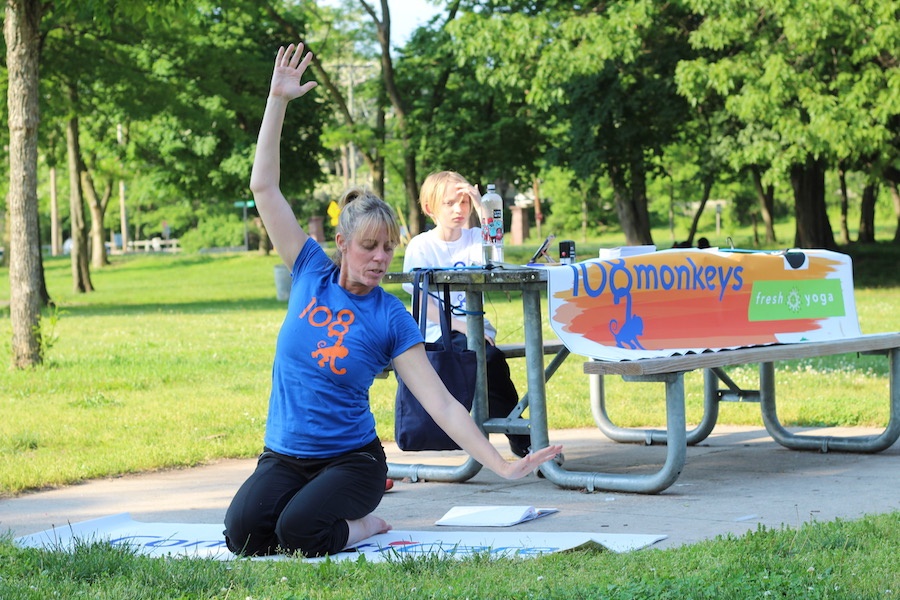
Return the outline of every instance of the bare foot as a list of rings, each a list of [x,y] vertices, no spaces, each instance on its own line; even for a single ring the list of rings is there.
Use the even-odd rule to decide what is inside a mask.
[[[372,513],[360,519],[347,521],[349,528],[349,534],[347,543],[345,548],[350,547],[363,540],[379,533],[385,533],[391,530],[393,527],[384,520]]]

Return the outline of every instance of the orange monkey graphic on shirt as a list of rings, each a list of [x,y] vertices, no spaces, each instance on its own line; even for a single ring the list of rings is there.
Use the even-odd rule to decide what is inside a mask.
[[[309,323],[313,326],[326,328],[328,338],[335,338],[334,343],[329,345],[329,340],[320,340],[317,345],[317,349],[311,353],[312,357],[317,359],[317,365],[324,368],[327,364],[332,372],[339,375],[346,374],[346,368],[338,368],[336,361],[347,357],[349,350],[342,344],[343,340],[355,318],[354,313],[347,309],[342,309],[335,314],[327,306],[317,306],[317,298],[313,297],[310,302],[300,314],[298,318],[307,318]]]

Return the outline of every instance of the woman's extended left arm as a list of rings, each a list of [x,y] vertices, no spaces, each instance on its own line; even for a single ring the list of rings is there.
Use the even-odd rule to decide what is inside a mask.
[[[518,460],[510,462],[503,458],[478,428],[466,409],[451,395],[428,360],[424,348],[424,344],[417,344],[393,360],[395,371],[438,425],[469,454],[480,463],[506,479],[518,479],[530,473],[545,462],[552,459],[562,452],[562,445],[553,445],[537,450]]]

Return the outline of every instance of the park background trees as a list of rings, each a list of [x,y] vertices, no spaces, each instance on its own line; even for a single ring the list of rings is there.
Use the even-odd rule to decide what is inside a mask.
[[[547,226],[572,237],[619,228],[628,244],[655,243],[651,229],[668,222],[670,234],[692,242],[710,200],[728,201],[727,218],[762,223],[761,243],[833,248],[840,243],[875,243],[874,210],[892,211],[898,226],[892,241],[900,243],[900,2],[867,0],[818,0],[800,4],[766,0],[721,3],[699,0],[540,1],[444,0],[436,17],[401,44],[391,37],[391,11],[404,10],[397,0],[183,2],[176,0],[141,1],[113,7],[91,2],[9,0],[4,25],[7,62],[0,78],[8,97],[2,148],[11,168],[2,187],[7,225],[3,243],[10,266],[15,365],[40,363],[40,309],[52,299],[43,286],[40,251],[59,219],[72,242],[73,290],[91,291],[90,270],[106,266],[106,245],[160,234],[163,222],[191,248],[240,235],[241,223],[235,204],[248,198],[246,183],[274,52],[279,44],[300,39],[316,54],[312,75],[321,83],[314,100],[289,111],[283,150],[283,185],[300,218],[322,215],[340,187],[365,182],[395,205],[413,235],[426,225],[417,204],[419,184],[430,171],[450,168],[483,185],[495,181],[508,196],[538,196]],[[793,214],[794,240],[776,240],[773,221]],[[858,213],[854,240],[847,219]],[[840,219],[836,240],[830,218]]]

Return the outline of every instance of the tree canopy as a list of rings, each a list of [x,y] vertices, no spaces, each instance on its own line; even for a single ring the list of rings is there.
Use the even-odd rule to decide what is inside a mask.
[[[40,361],[39,314],[42,301],[41,239],[51,227],[48,213],[49,169],[71,200],[58,217],[73,238],[73,285],[90,291],[88,254],[94,268],[103,268],[104,242],[123,225],[106,210],[118,191],[136,237],[157,233],[164,219],[176,236],[211,228],[224,231],[237,220],[233,202],[248,198],[247,181],[275,50],[299,38],[316,54],[311,75],[321,83],[312,101],[288,111],[282,150],[282,186],[301,218],[323,211],[336,186],[359,176],[405,212],[412,234],[426,225],[417,205],[419,184],[432,170],[455,169],[476,183],[498,182],[505,191],[545,193],[544,213],[560,228],[620,228],[629,244],[652,243],[651,227],[672,215],[675,191],[700,206],[691,216],[691,239],[706,202],[717,192],[733,199],[735,219],[758,214],[766,224],[766,238],[774,243],[773,219],[782,206],[793,210],[798,247],[835,247],[825,177],[842,181],[842,218],[846,222],[848,176],[861,182],[859,242],[874,242],[873,216],[876,200],[891,192],[900,225],[900,2],[869,0],[741,0],[726,3],[703,0],[538,1],[442,0],[440,14],[399,47],[390,46],[391,11],[404,10],[397,0],[325,2],[230,0],[226,2],[161,0],[121,3],[9,0],[4,25],[6,61],[0,82],[8,101],[2,147],[11,166],[2,183],[10,232],[8,243],[17,365]]]

